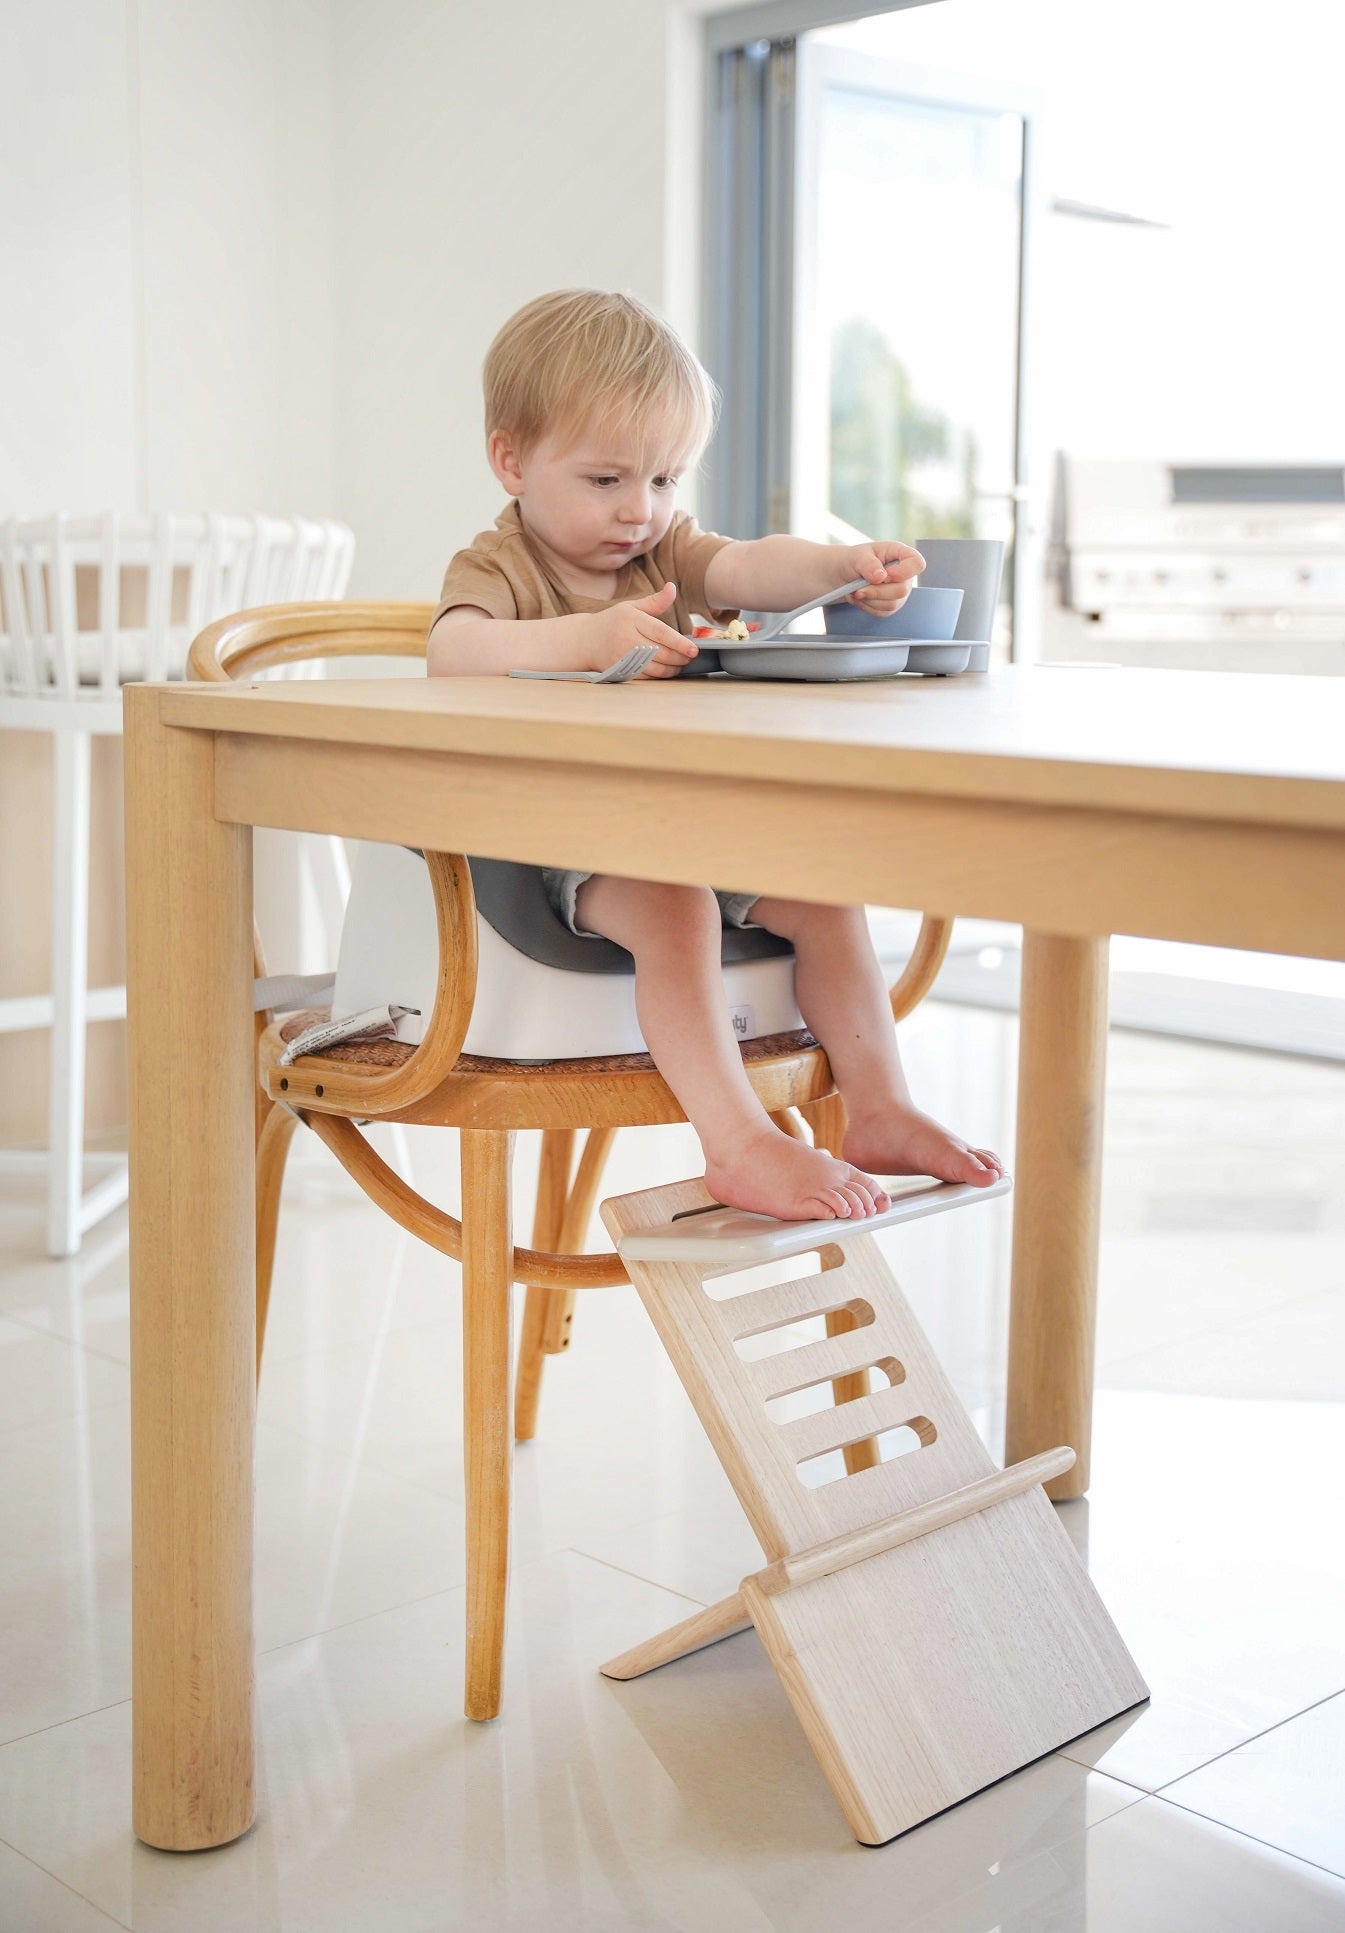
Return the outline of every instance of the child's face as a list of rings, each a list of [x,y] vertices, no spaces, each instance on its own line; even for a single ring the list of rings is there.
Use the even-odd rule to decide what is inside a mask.
[[[619,570],[625,562],[651,549],[665,535],[675,510],[678,479],[690,460],[687,453],[658,447],[638,460],[627,434],[591,427],[581,432],[542,438],[522,455],[498,432],[491,438],[491,460],[502,483],[517,498],[528,529],[555,553],[578,568],[601,575]]]

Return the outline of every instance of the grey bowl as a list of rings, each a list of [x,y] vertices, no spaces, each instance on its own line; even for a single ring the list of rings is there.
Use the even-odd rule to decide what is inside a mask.
[[[958,589],[917,585],[896,612],[876,616],[847,601],[826,606],[823,613],[827,635],[834,637],[868,641],[880,639],[918,641],[952,641],[964,593]]]

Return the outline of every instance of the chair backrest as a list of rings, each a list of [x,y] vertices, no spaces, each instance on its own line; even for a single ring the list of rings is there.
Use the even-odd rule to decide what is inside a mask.
[[[355,542],[347,526],[328,520],[215,513],[158,513],[152,514],[55,515],[0,520],[0,696],[108,699],[132,680],[160,681],[183,676],[188,647],[204,626],[241,606],[264,601],[275,585],[284,594],[339,596],[349,576]]]

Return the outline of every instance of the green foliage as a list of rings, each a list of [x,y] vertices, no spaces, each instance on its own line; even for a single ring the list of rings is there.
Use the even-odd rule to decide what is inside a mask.
[[[871,537],[906,537],[917,530],[922,536],[975,536],[974,511],[978,449],[971,432],[956,429],[943,414],[922,404],[915,396],[909,374],[882,332],[869,321],[856,317],[839,326],[833,337],[831,391],[831,511]],[[920,466],[955,463],[961,485],[956,502],[932,502],[922,493],[918,473]]]

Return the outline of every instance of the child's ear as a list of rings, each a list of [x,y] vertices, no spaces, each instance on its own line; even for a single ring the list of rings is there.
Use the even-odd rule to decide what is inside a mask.
[[[496,430],[491,432],[488,441],[488,458],[495,475],[509,494],[516,497],[523,493],[523,479],[516,446],[507,432]]]

